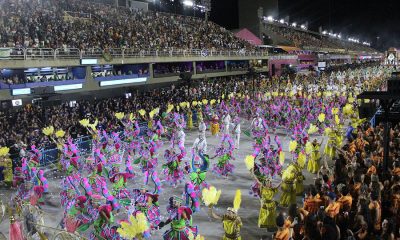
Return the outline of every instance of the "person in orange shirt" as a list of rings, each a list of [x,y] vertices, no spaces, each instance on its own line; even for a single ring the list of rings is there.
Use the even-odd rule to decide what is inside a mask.
[[[290,222],[286,221],[282,213],[281,213],[277,216],[276,220],[276,224],[278,228],[278,231],[274,234],[273,239],[276,240],[289,240],[291,234],[290,233]]]
[[[340,205],[340,211],[343,212],[350,212],[352,205],[353,198],[352,197],[349,193],[348,187],[343,184],[339,184],[337,188],[339,193],[340,193],[340,196],[337,201]]]
[[[320,199],[316,189],[312,184],[310,187],[310,190],[307,197],[306,197],[304,202],[303,209],[309,213],[313,214],[317,213],[320,207],[321,205],[322,207],[322,200]]]
[[[340,204],[336,202],[335,203],[336,197],[337,196],[333,193],[331,192],[328,194],[329,198],[329,204],[325,210],[326,214],[330,217],[334,219],[339,214],[340,208]]]
[[[372,219],[373,217],[374,229],[375,233],[378,233],[381,229],[381,219],[382,213],[381,204],[379,200],[379,195],[377,194],[371,194],[371,201],[369,204],[369,209],[371,213]]]

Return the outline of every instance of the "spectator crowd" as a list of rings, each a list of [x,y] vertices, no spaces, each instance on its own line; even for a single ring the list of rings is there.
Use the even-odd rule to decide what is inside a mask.
[[[211,22],[202,19],[150,11],[146,12],[113,7],[108,5],[95,4],[79,0],[64,1],[60,0],[45,0],[39,1],[21,0],[17,1],[11,0],[2,0],[0,4],[0,46],[18,48],[54,48],[65,49],[69,48],[90,49],[128,48],[140,51],[145,50],[194,49],[226,50],[230,49],[237,50],[251,47],[248,43],[237,38],[229,31]],[[78,12],[80,17],[71,17],[68,12]]]
[[[343,49],[353,51],[358,51],[375,52],[377,51],[368,46],[348,41],[341,39],[330,37],[317,33],[305,30],[298,29],[281,24],[266,24],[265,27],[267,32],[272,33],[278,36],[291,43],[295,46],[301,48],[305,47],[322,48],[339,49]]]

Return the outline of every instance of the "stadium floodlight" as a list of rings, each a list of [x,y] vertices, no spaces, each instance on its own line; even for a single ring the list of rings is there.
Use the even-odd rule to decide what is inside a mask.
[[[284,23],[284,19],[280,19],[281,20],[279,21],[282,25]]]
[[[189,0],[185,0],[184,2],[183,0],[183,5],[189,7],[193,7],[194,6],[194,2]]]
[[[321,33],[324,35],[328,34],[327,33],[327,31],[325,30]]]
[[[296,27],[297,25],[296,21],[295,23],[294,21],[291,25],[292,27]]]
[[[274,18],[272,16],[268,16],[267,19],[267,21],[272,22],[274,21]]]
[[[299,27],[301,27],[301,29],[307,30],[306,26],[303,24]]]
[[[338,37],[340,40],[341,38],[341,34],[338,34],[337,38]]]

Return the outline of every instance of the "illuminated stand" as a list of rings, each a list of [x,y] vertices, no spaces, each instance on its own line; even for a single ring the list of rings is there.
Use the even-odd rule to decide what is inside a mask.
[[[396,48],[390,48],[386,53],[385,60],[384,64],[386,65],[397,66],[399,63],[399,54]]]

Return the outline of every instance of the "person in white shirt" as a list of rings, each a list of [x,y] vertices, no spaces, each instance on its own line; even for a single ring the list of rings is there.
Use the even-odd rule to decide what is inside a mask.
[[[241,131],[240,122],[240,118],[238,117],[236,117],[234,121],[233,136],[234,134],[234,143],[235,149],[239,149],[240,141],[240,135]]]
[[[206,125],[203,119],[201,118],[199,125],[199,133],[205,140],[206,126]]]
[[[196,138],[194,144],[193,143],[193,148],[195,155],[197,153],[204,154],[202,155],[206,154],[207,150],[207,143],[206,139],[201,135],[203,134],[199,134],[198,138]]]
[[[182,127],[179,127],[179,130],[177,136],[178,140],[178,144],[181,144],[183,147],[185,143],[185,139],[186,135],[184,132]]]
[[[227,111],[226,112],[225,110],[223,119],[224,127],[224,134],[229,134],[229,132],[231,121],[231,117]]]
[[[260,117],[258,113],[257,112],[255,119],[254,117],[251,123],[251,126],[252,130],[258,131],[263,130],[264,126],[263,128],[262,120],[263,121],[261,117]]]

